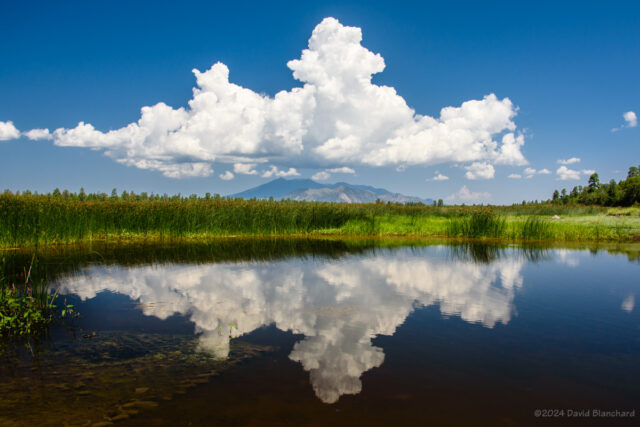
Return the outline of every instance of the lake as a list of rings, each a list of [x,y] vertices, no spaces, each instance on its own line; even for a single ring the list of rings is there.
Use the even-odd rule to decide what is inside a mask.
[[[62,297],[75,304],[82,316],[71,325],[56,325],[47,339],[3,351],[0,372],[0,425],[70,424],[173,425],[389,425],[458,424],[510,425],[623,422],[634,423],[640,404],[640,265],[637,247],[607,249],[553,248],[465,243],[341,240],[228,239],[206,243],[97,245],[50,249],[40,254],[41,267]],[[16,269],[29,264],[31,253],[5,252],[6,263]]]

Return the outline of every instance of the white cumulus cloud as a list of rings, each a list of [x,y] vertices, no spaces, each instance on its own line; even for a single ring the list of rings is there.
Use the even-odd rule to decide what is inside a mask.
[[[262,172],[261,177],[266,178],[276,177],[280,177],[299,176],[300,175],[295,168],[290,168],[286,171],[284,170],[280,170],[275,166],[271,165],[269,169]]]
[[[563,159],[559,159],[557,162],[558,164],[567,165],[578,163],[582,160],[581,159],[576,157],[573,157],[565,160]]]
[[[437,171],[434,177],[430,179],[427,180],[431,181],[444,181],[449,179],[449,177],[444,175]]]
[[[14,125],[12,121],[5,121],[7,122],[0,121],[0,141],[3,141],[20,138],[20,133],[18,129]]]
[[[349,167],[338,167],[340,168],[336,168],[326,169],[326,172],[331,173],[337,173],[350,174],[354,174],[356,173],[354,169]]]
[[[508,178],[515,179],[521,179],[522,177],[522,175],[513,173],[509,175],[508,174]]]
[[[523,145],[524,147],[524,136],[520,134],[516,136],[514,133],[506,133],[502,139],[502,146],[499,154],[496,160],[497,164],[515,165],[520,166],[528,164],[528,162],[520,150]]]
[[[226,171],[225,173],[219,175],[220,179],[227,181],[234,179],[235,175],[230,171]]]
[[[173,108],[163,103],[142,108],[139,120],[121,128],[103,132],[84,122],[71,129],[60,128],[53,132],[53,144],[103,150],[106,155],[125,165],[160,171],[169,177],[204,176],[213,174],[213,163],[249,163],[268,162],[282,168],[303,164],[324,169],[336,164],[404,167],[414,165],[424,166],[449,162],[484,165],[483,172],[470,174],[480,177],[493,176],[493,164],[523,165],[527,163],[521,151],[524,141],[513,120],[518,111],[509,98],[500,99],[493,94],[455,106],[444,107],[437,118],[416,113],[392,87],[372,84],[372,76],[385,70],[384,58],[361,45],[362,33],[361,28],[345,26],[333,18],[326,18],[316,26],[300,58],[289,61],[287,65],[302,86],[279,92],[271,98],[230,82],[228,66],[218,62],[206,71],[193,70],[196,80],[193,96],[186,108]]]
[[[529,167],[528,167],[523,170],[523,173],[525,177],[525,178],[530,179],[534,177],[534,175],[539,174],[545,175],[547,174],[551,174],[551,171],[545,168],[546,169],[537,170],[533,168]]]
[[[528,167],[529,168],[525,168],[523,172],[527,179],[528,178],[532,178],[536,173],[537,172],[536,169]]]
[[[343,167],[325,169],[324,171],[320,171],[316,173],[311,178],[315,180],[320,180],[320,181],[329,179],[333,173],[352,174],[356,173],[354,169],[349,167]]]
[[[321,171],[312,175],[312,179],[318,181],[323,181],[329,179],[331,176],[331,174],[325,171]]]
[[[565,166],[560,166],[556,171],[559,180],[579,180],[580,178],[580,172],[575,170],[570,169]]]
[[[450,195],[446,199],[450,201],[471,202],[477,202],[484,201],[491,198],[491,194],[486,192],[474,192],[470,191],[466,185],[463,185],[459,191]]]
[[[45,129],[33,129],[23,133],[24,136],[31,140],[49,140],[53,139],[53,135],[50,133],[49,129],[43,128]]]
[[[636,127],[638,122],[637,121],[637,117],[634,111],[628,111],[623,114],[623,117],[626,123],[627,128],[628,127]]]
[[[234,173],[239,174],[252,175],[256,175],[259,173],[254,169],[256,165],[255,163],[236,163],[233,165]]]
[[[632,111],[628,111],[623,114],[623,119],[625,120],[625,124],[624,124],[617,128],[613,128],[611,132],[615,132],[624,128],[633,128],[637,126],[638,122],[636,113]]]
[[[494,167],[490,164],[486,162],[475,162],[470,165],[464,168],[468,171],[464,174],[466,178],[471,180],[482,179],[490,179],[494,177],[495,171]]]

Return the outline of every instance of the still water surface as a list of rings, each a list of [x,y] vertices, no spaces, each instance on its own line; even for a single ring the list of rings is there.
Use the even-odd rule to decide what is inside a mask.
[[[83,313],[73,332],[59,327],[33,356],[20,351],[4,365],[0,421],[6,424],[116,422],[122,425],[170,425],[428,424],[494,424],[517,425],[567,423],[570,411],[593,411],[578,422],[637,422],[637,418],[596,418],[594,410],[638,411],[640,399],[640,271],[640,262],[624,254],[572,249],[530,249],[476,245],[421,245],[382,247],[377,243],[313,242],[264,242],[198,247],[79,250],[50,256],[47,261],[54,272],[54,286]],[[562,411],[542,420],[535,416],[537,409]]]

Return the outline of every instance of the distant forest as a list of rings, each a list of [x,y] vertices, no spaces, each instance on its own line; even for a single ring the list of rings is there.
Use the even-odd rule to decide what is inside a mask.
[[[608,206],[630,206],[640,204],[640,168],[635,166],[631,166],[628,171],[627,178],[618,182],[612,179],[607,183],[601,183],[597,173],[593,173],[588,180],[587,186],[575,186],[569,193],[565,188],[553,192],[551,202],[555,204],[574,204]]]

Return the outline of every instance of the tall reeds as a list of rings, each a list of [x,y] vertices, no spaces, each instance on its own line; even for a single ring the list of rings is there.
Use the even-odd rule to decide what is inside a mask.
[[[554,235],[551,223],[547,220],[537,217],[528,217],[521,227],[521,232],[516,236],[523,240],[542,240],[554,238]]]
[[[447,230],[447,234],[451,237],[480,238],[496,238],[503,237],[506,226],[505,218],[488,208],[474,209],[469,215],[455,218],[451,218]]]
[[[88,201],[66,200],[44,196],[28,196],[0,195],[0,242],[5,245],[18,246],[88,240],[107,236],[148,235],[175,237],[204,234],[217,235],[242,234],[246,235],[301,234],[321,229],[338,228],[350,219],[369,218],[368,212],[361,208],[343,204],[257,201],[245,200],[221,200],[187,199],[176,201]]]
[[[640,220],[636,214],[619,217],[610,213],[607,208],[579,206],[543,205],[485,206],[449,206],[439,207],[416,204],[407,205],[391,203],[354,204],[317,202],[250,200],[215,197],[197,198],[165,197],[141,198],[105,197],[99,198],[88,195],[86,199],[56,195],[12,194],[7,192],[0,195],[0,247],[21,247],[129,237],[173,238],[215,236],[254,236],[328,234],[355,235],[399,235],[536,240],[554,239],[565,240],[632,240],[640,235]],[[561,216],[561,221],[551,220],[552,215]]]

